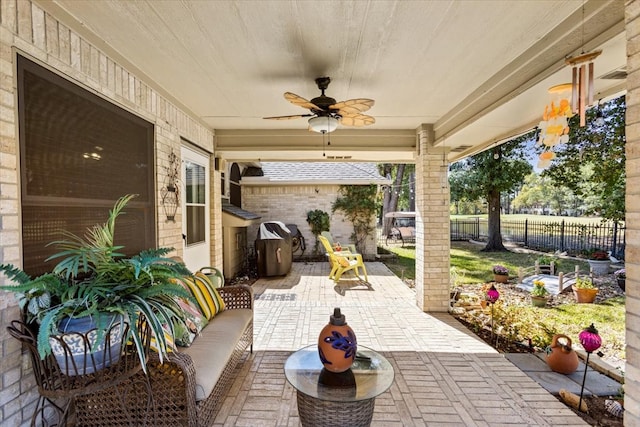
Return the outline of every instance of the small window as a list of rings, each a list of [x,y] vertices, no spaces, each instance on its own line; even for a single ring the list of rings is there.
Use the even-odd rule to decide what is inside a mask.
[[[203,242],[206,240],[206,183],[205,179],[206,175],[206,167],[193,162],[185,162],[186,204],[186,225],[187,245]]]
[[[241,178],[240,169],[237,163],[233,163],[230,172],[229,187],[230,185],[230,203],[233,205],[242,208],[241,197],[241,191],[240,182]]]

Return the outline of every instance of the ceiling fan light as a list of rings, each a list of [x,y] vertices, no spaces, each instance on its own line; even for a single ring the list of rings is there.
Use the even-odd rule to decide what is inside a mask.
[[[335,117],[329,116],[318,116],[312,118],[308,120],[309,125],[312,130],[319,133],[330,133],[336,130],[338,125],[338,121]]]

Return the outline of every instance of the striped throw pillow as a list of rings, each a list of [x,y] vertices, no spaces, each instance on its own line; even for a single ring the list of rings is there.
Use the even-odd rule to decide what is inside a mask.
[[[188,286],[195,299],[197,302],[200,309],[207,319],[210,320],[218,313],[225,309],[224,301],[219,294],[208,277],[204,273],[197,272],[193,276],[183,278],[183,282]]]

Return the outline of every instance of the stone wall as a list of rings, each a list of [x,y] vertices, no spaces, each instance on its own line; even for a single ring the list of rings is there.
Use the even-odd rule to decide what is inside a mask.
[[[168,165],[168,155],[172,151],[180,155],[181,137],[209,152],[213,152],[213,133],[204,125],[174,104],[158,90],[115,61],[80,35],[36,5],[26,0],[3,0],[0,4],[0,263],[10,263],[21,266],[19,169],[18,162],[18,139],[16,79],[15,59],[18,53],[40,64],[121,107],[155,124],[157,187],[156,201],[161,200],[159,189]],[[27,425],[38,395],[27,356],[22,353],[20,344],[6,333],[6,327],[10,320],[20,317],[13,294],[1,293],[0,299],[0,425],[7,426]],[[179,212],[176,222],[166,222],[163,217],[158,218],[157,245],[182,248],[181,216]],[[212,187],[212,200],[220,200],[219,177]],[[220,233],[220,218],[212,217],[212,233]],[[214,251],[212,265],[222,265],[221,254]],[[211,238],[213,249],[221,251],[221,239]],[[220,213],[220,205],[212,202],[212,210]],[[156,212],[163,213],[159,204]],[[0,284],[7,284],[3,277]]]
[[[625,253],[625,267],[627,271],[626,288],[626,346],[625,391],[625,414],[624,425],[629,426],[640,426],[640,420],[640,0],[627,1],[625,14],[627,38],[627,102],[626,125],[626,213],[627,243]]]
[[[311,232],[310,226],[306,220],[308,211],[319,209],[328,213],[330,217],[330,231],[334,239],[342,244],[353,243],[350,238],[353,231],[352,225],[339,210],[332,214],[331,207],[338,195],[339,185],[262,186],[242,185],[242,208],[262,216],[260,222],[280,221],[286,224],[296,224],[303,235],[307,245],[304,255],[312,254],[315,243],[315,237]],[[358,248],[367,259],[371,259],[376,255],[377,245],[374,232],[368,238],[364,248]],[[248,227],[248,234],[249,246],[253,247],[259,224]],[[374,218],[371,225],[375,225]]]

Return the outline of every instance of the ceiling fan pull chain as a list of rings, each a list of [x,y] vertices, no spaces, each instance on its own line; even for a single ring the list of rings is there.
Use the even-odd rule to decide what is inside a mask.
[[[326,157],[325,150],[325,134],[323,131],[322,135],[323,147],[323,157]]]

